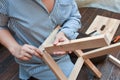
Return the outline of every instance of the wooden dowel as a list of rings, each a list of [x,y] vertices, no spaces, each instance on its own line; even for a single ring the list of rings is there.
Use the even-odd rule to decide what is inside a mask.
[[[111,55],[109,55],[108,58],[110,61],[120,68],[120,60],[119,60],[113,56]]]

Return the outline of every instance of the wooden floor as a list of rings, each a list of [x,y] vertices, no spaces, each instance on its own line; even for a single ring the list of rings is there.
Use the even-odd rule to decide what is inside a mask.
[[[96,65],[101,72],[102,72],[102,78],[100,79],[98,79],[94,77],[93,79],[89,79],[89,77],[93,77],[92,74],[86,66],[83,66],[81,71],[80,72],[78,77],[77,80],[120,80],[120,68],[119,68],[113,64],[106,58],[105,61],[100,62],[102,63],[97,63]],[[18,77],[18,64],[16,64],[13,57],[9,52],[7,49],[0,45],[0,80],[19,80]],[[85,32],[92,22],[93,20],[96,16],[97,15],[101,15],[110,17],[118,19],[120,19],[120,14],[115,13],[100,9],[90,8],[82,8],[81,7],[80,12],[82,16],[82,20],[81,18],[82,23],[82,27],[83,26],[81,30],[78,31],[81,32]],[[120,52],[118,53],[111,54],[113,55],[119,59],[120,61]],[[116,35],[120,34],[120,25],[119,28],[116,34]],[[72,56],[72,60],[75,61],[76,59],[76,57],[74,56]],[[36,80],[32,78],[31,78],[30,80]]]

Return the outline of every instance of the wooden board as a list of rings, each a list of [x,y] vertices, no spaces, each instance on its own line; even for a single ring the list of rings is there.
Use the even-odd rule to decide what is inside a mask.
[[[52,53],[56,51],[72,51],[80,49],[84,49],[95,48],[102,47],[108,45],[107,43],[106,45],[107,41],[106,43],[106,38],[105,37],[107,36],[101,35],[97,36],[90,37],[82,38],[74,40],[70,40],[70,41],[66,43],[65,41],[65,43],[61,43],[56,46],[51,44],[52,45],[46,45],[45,49],[48,53]]]
[[[50,55],[50,54],[45,51],[44,48],[47,44],[51,44],[54,40],[55,36],[60,28],[60,26],[56,26],[58,27],[54,29],[56,30],[53,30],[53,31],[49,36],[39,48],[42,52],[42,60],[43,58],[44,62],[46,62],[46,63],[54,73],[57,77],[59,80],[63,80],[61,79],[66,80],[67,80],[67,78],[64,74],[60,68]]]
[[[117,44],[114,44],[100,48],[87,52],[83,54],[83,57],[87,59],[88,59],[100,56],[107,54],[114,53],[116,53],[120,51],[120,43],[115,43]]]
[[[67,78],[63,72],[54,60],[49,54],[50,53],[44,52],[44,54],[42,56],[43,59],[50,68],[54,73],[58,79],[59,80],[67,80]]]
[[[97,78],[101,78],[102,74],[97,68],[90,60],[91,59],[84,59],[84,62],[91,71],[95,74]],[[80,50],[75,50],[74,53],[79,57],[83,57],[84,53]]]
[[[76,62],[72,71],[68,79],[69,80],[76,80],[77,77],[84,63],[84,59],[81,57],[79,57]]]
[[[88,34],[94,31],[94,30],[98,30],[97,31],[98,36],[99,34],[103,34],[107,36],[107,44],[110,44],[113,37],[120,24],[120,20],[112,18],[102,16],[98,15],[96,17],[86,32],[86,34]],[[96,35],[95,34],[95,36],[96,36]]]

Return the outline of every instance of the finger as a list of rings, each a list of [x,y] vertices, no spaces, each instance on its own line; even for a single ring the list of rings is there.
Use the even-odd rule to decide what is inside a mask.
[[[68,51],[69,54],[73,53],[71,52],[73,51]]]
[[[24,54],[19,57],[18,58],[18,59],[23,60],[30,60],[32,57],[33,56],[27,53],[21,53]]]
[[[29,49],[26,49],[26,53],[27,52],[31,54],[41,58],[41,51],[37,48],[31,45],[27,45],[25,46]]]
[[[60,42],[64,42],[66,40],[64,38],[60,38],[59,41]]]
[[[41,51],[37,48],[33,46],[30,46],[28,47],[34,51],[34,55],[38,57],[41,57]]]
[[[64,42],[66,40],[63,38],[56,38],[53,44],[56,45],[57,45],[61,42]]]
[[[23,49],[23,51],[31,54],[34,55],[35,51],[33,50],[37,49],[33,46],[25,44],[22,49]]]
[[[31,59],[27,57],[23,57],[18,59],[25,61],[27,61]]]
[[[23,50],[24,53],[30,53],[28,54],[34,55],[35,51],[34,50],[27,47],[23,48]]]
[[[56,51],[58,52],[53,52],[53,54],[62,55],[60,54],[65,54],[67,52],[63,51]]]
[[[26,52],[30,54],[33,56],[34,55],[40,58],[41,58],[41,52],[37,49],[32,50],[34,49],[32,49],[28,49],[30,50]]]
[[[28,48],[34,51],[38,49],[38,48],[35,47],[31,45],[27,45]]]
[[[42,55],[41,52],[38,48],[36,51],[35,49],[35,56],[40,57],[41,59]]]
[[[23,56],[24,57],[29,57],[27,58],[31,59],[33,55],[32,55],[29,53],[25,52]]]
[[[59,39],[57,37],[54,41],[53,45],[57,45],[59,43]]]
[[[36,47],[31,45],[27,45],[28,48],[35,50],[38,49]]]

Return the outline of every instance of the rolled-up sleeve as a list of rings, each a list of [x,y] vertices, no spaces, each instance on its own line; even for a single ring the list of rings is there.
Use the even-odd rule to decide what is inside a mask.
[[[7,15],[8,11],[7,13],[8,9],[7,11],[7,4],[6,0],[0,0],[0,29],[8,29],[7,25],[8,23],[8,19],[9,19]]]
[[[81,23],[80,18],[81,20],[81,15],[80,14],[76,3],[75,2],[74,0],[72,7],[71,14],[69,18],[67,20],[63,25],[61,29],[61,31],[65,33],[66,36],[70,39],[75,39],[78,35],[78,31],[81,27]]]

